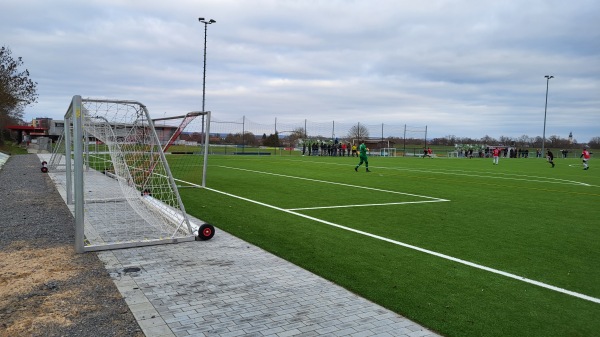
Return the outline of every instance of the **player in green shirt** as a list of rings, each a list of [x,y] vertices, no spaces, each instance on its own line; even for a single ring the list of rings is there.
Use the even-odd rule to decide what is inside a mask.
[[[367,148],[363,141],[359,147],[359,152],[360,152],[359,156],[360,160],[359,164],[355,167],[355,171],[359,172],[358,171],[359,166],[363,164],[364,161],[366,168],[366,172],[370,172],[368,165]]]

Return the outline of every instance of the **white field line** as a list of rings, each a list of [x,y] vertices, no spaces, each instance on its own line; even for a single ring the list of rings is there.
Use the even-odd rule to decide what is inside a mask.
[[[555,178],[512,174],[508,174],[500,173],[504,176],[492,176],[485,173],[487,175],[482,175],[470,173],[463,173],[451,172],[419,170],[399,168],[387,168],[385,169],[400,170],[408,171],[425,172],[435,174],[455,175],[473,177],[494,179],[513,180],[518,181],[537,182],[548,183],[561,184],[581,186],[592,186],[588,184],[581,182]],[[488,172],[491,174],[497,174],[499,173],[493,172]],[[524,177],[522,178],[516,178],[518,177]]]
[[[483,178],[509,180],[533,182],[551,183],[591,187],[592,185],[582,182],[556,178],[532,176],[516,174],[492,172],[484,172],[481,174],[474,174],[471,172],[457,171],[447,170],[449,171],[429,170],[395,167],[387,167],[383,166],[379,167],[371,165],[370,167],[379,169],[425,173],[448,175],[452,175]],[[303,161],[290,159],[291,161],[305,163],[316,163],[322,165],[331,165],[348,166],[348,164]],[[491,174],[499,175],[503,176],[495,176]]]
[[[426,201],[421,201],[399,202],[386,203],[366,204],[347,205],[335,206],[328,206],[314,207],[296,208],[292,208],[286,209],[292,211],[305,210],[328,209],[341,208],[360,207],[383,206],[393,205],[412,204],[428,203],[449,201],[447,200],[430,200]]]
[[[381,192],[397,194],[411,196],[428,199],[432,199],[436,201],[449,201],[449,200],[427,196],[418,195],[414,194],[400,192],[368,187],[348,184],[328,181],[314,179],[302,177],[292,176],[280,174],[252,170],[218,165],[214,165],[214,167],[218,167],[231,169],[249,172],[262,174],[282,177],[303,180],[322,183],[363,189]]]
[[[411,168],[376,166],[371,165],[370,167],[379,169],[392,170],[415,172],[419,173],[423,172],[435,174],[453,175],[471,177],[498,179],[534,182],[549,183],[570,185],[592,187],[598,187],[598,186],[589,184],[582,182],[557,178],[533,176],[516,174],[494,172],[492,171],[476,174],[459,170],[449,170],[445,171],[433,170],[411,169]],[[287,159],[287,160],[299,163],[307,163],[325,165],[350,166],[355,166],[354,164],[350,165],[346,164],[336,163],[321,162],[307,161],[291,159]],[[568,164],[569,167],[581,167],[581,164]],[[201,167],[201,164],[196,166]],[[495,175],[502,175],[500,176],[492,176]]]
[[[537,286],[575,297],[600,304],[600,299],[544,283],[495,269],[467,261],[426,249],[366,232],[337,224],[290,210],[282,208],[250,199],[207,187],[203,187],[207,190],[211,191],[259,205],[314,221],[352,232],[363,235],[397,245],[422,252],[431,255],[472,267],[500,275]],[[189,182],[185,182],[191,185],[201,188],[202,186]],[[184,182],[186,181],[175,179]]]

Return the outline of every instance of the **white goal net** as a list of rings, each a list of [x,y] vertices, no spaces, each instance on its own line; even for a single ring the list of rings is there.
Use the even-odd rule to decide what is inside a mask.
[[[396,148],[381,148],[380,151],[380,156],[383,157],[395,157],[396,155]]]
[[[65,146],[64,141],[65,143],[65,132],[63,131],[60,136],[57,142],[53,146],[52,154],[47,164],[48,168],[51,172],[60,172],[66,170],[66,165]],[[69,132],[73,132],[70,129]]]
[[[210,111],[203,112],[199,111],[188,112],[184,115],[171,116],[153,119],[156,131],[161,142],[163,151],[168,159],[172,174],[176,182],[178,187],[205,187],[206,179],[206,170],[209,151],[210,129]]]
[[[143,104],[133,101],[83,99],[75,95],[65,116],[65,125],[73,125],[72,130],[65,128],[65,153],[73,153],[71,166],[71,156],[66,156],[67,202],[75,204],[76,248],[78,252],[149,245],[193,240],[195,228],[189,221],[148,111]]]

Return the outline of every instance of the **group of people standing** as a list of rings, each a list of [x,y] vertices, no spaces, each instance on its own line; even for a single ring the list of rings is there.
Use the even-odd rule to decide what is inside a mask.
[[[357,146],[349,143],[337,142],[337,140],[334,144],[316,141],[317,142],[303,144],[302,151],[302,155],[315,156],[356,156],[358,157]]]
[[[358,168],[364,163],[366,168],[366,172],[372,172],[369,170],[368,155],[368,149],[363,140],[358,147],[355,145],[348,143],[338,142],[336,141],[333,145],[318,141],[313,143],[303,144],[302,155],[304,156],[307,152],[309,156],[346,156],[359,157],[360,161],[354,170],[358,172]]]
[[[368,157],[367,155],[368,149],[363,141],[359,146],[343,143],[333,144],[329,144],[314,142],[316,143],[308,144],[308,155],[335,156],[348,156],[354,157],[356,155],[360,159],[359,163],[355,166],[355,172],[364,163],[366,168],[366,172],[370,172],[368,165]],[[588,163],[591,153],[584,147],[580,156],[583,160],[583,169],[588,171],[589,167]],[[493,165],[499,165],[499,158],[504,149],[497,147],[492,149]],[[548,150],[546,154],[547,159],[552,168],[555,167],[553,151]],[[429,148],[424,148],[423,154],[423,158],[428,157],[432,158],[432,150]],[[305,144],[303,147],[303,155],[305,154],[307,149]]]

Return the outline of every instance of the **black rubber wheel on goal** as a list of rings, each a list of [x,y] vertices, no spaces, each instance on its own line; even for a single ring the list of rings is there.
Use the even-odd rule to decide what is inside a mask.
[[[48,168],[44,166],[45,167],[41,167],[41,172],[43,173],[47,173],[48,172]]]
[[[198,240],[204,241],[209,240],[213,237],[215,233],[215,227],[209,224],[204,224],[202,225],[201,225],[198,231]]]
[[[46,165],[48,163],[46,161],[42,161],[42,166]]]

